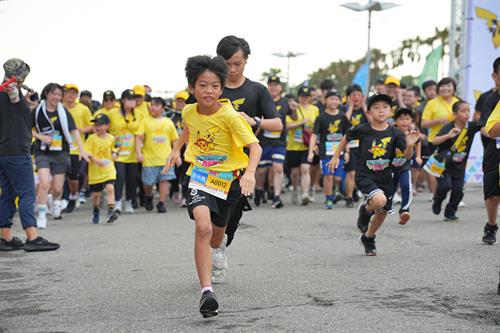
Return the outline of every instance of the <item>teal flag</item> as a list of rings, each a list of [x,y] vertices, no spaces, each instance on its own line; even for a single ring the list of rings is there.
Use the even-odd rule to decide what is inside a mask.
[[[426,62],[422,71],[418,79],[418,84],[420,87],[424,81],[431,80],[437,81],[438,75],[439,62],[442,56],[443,52],[443,44],[432,50],[426,58]]]

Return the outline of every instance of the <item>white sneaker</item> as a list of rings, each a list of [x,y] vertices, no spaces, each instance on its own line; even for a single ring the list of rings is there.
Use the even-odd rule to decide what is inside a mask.
[[[47,214],[53,215],[53,211],[54,201],[52,195],[53,194],[49,194],[48,196],[47,205]]]
[[[114,211],[119,214],[121,214],[123,210],[123,207],[121,199],[120,201],[116,201],[115,204]]]
[[[212,249],[212,283],[217,284],[223,283],[225,279],[225,272],[228,267],[226,251],[227,235],[224,235],[224,238],[220,246],[216,249]]]
[[[434,198],[434,196],[435,195],[431,194],[429,199],[428,202],[433,202]]]
[[[315,201],[315,195],[316,191],[314,187],[309,191],[309,195],[308,196],[311,203],[314,203]]]
[[[46,229],[47,223],[47,219],[45,214],[39,214],[39,216],[37,218],[37,228],[40,229]]]
[[[62,199],[61,202],[61,210],[63,211],[67,208],[68,204],[68,201],[66,199]]]
[[[458,206],[460,208],[462,208],[466,207],[466,203],[463,201],[461,201]]]
[[[61,217],[61,202],[60,200],[56,200],[53,202],[52,209],[52,215],[54,219],[60,219]]]
[[[76,200],[75,205],[75,210],[79,209],[81,204],[79,198],[74,199]]]
[[[130,200],[126,200],[125,203],[125,213],[130,214],[136,213],[135,212],[135,211],[132,205],[132,201]]]
[[[86,202],[85,194],[84,192],[80,192],[79,194],[79,198],[80,204],[85,204]]]
[[[394,192],[393,199],[393,203],[396,204],[401,204],[402,200],[401,196],[396,192],[395,194]]]
[[[212,284],[221,284],[225,281],[225,277],[226,271],[224,270],[212,270],[212,276],[211,278]]]

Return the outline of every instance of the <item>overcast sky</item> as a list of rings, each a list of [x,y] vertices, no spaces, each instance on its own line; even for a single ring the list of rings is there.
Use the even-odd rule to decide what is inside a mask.
[[[117,93],[136,84],[148,84],[156,91],[176,91],[185,87],[184,66],[188,56],[203,54],[214,55],[217,43],[223,36],[231,34],[244,38],[249,42],[252,52],[246,70],[246,77],[259,80],[262,72],[272,67],[282,68],[286,73],[286,60],[270,55],[276,52],[305,52],[304,56],[292,60],[290,78],[294,85],[306,79],[308,74],[338,59],[357,59],[365,55],[367,44],[367,12],[358,13],[339,6],[348,1],[332,0],[287,1],[283,0],[252,1],[226,0],[142,1],[120,0],[8,0],[0,2],[0,30],[2,34],[1,63],[12,57],[22,58],[31,66],[32,71],[26,83],[39,91],[47,82],[76,83],[82,89],[90,89],[99,100],[104,89],[113,89]],[[443,28],[450,24],[450,0],[391,0],[401,6],[381,12],[374,12],[372,16],[372,46],[387,51],[397,48],[402,40],[419,35],[425,37],[433,35],[435,27]],[[418,75],[423,63],[392,72],[398,76],[404,73]]]

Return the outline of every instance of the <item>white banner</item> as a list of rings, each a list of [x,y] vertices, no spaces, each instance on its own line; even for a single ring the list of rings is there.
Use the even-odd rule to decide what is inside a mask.
[[[476,101],[480,94],[495,86],[491,76],[493,69],[493,63],[496,58],[500,56],[500,1],[496,0],[467,0],[466,28],[465,61],[461,63],[464,64],[465,76],[464,89],[462,97],[471,104],[471,114],[473,114]],[[479,133],[475,138],[468,161],[466,176],[466,182],[475,183],[482,183],[482,164],[483,150]]]

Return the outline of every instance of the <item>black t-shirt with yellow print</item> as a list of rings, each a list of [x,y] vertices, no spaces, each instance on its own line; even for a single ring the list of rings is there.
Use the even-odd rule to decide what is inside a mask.
[[[356,170],[356,177],[367,177],[377,184],[392,184],[393,167],[391,163],[394,158],[397,149],[403,152],[406,148],[406,142],[404,133],[395,126],[389,125],[386,130],[381,131],[373,129],[370,124],[362,124],[357,127],[351,127],[347,132],[346,136],[347,140],[359,140],[359,151],[358,162]]]
[[[288,104],[288,100],[285,98],[281,98],[275,102],[274,100],[275,107],[282,121],[283,126],[283,130],[280,132],[276,132],[266,131],[261,129],[259,136],[259,141],[262,146],[286,146],[286,138],[287,134],[286,125],[286,116],[291,114],[292,112]]]
[[[321,159],[333,156],[334,151],[349,128],[350,124],[344,113],[339,111],[337,115],[332,115],[325,112],[321,113],[316,119],[314,125],[313,133],[317,135],[319,139],[319,155]]]
[[[52,144],[44,149],[42,149],[42,144],[40,140],[36,140],[34,144],[34,149],[35,153],[40,153],[42,152],[50,154],[58,154],[62,152],[67,153],[70,151],[69,143],[66,141],[58,115],[57,111],[52,112],[48,111],[46,113],[50,120],[50,123],[44,115],[43,112],[39,111],[37,119],[35,119],[36,112],[32,111],[32,125],[36,130],[36,121],[42,134],[51,135],[53,138]],[[77,129],[72,115],[65,109],[68,125],[68,130],[71,131]],[[63,148],[61,149],[54,148],[57,146]],[[52,129],[51,122],[52,123],[54,130],[53,132]]]

